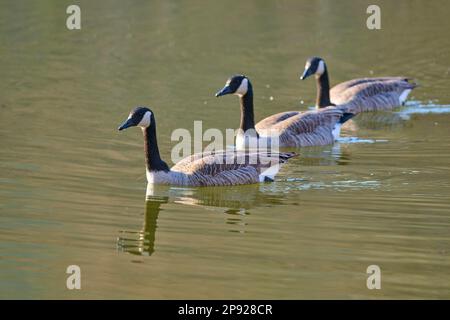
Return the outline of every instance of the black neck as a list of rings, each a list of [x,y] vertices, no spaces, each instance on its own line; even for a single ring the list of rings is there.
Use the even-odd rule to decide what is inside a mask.
[[[145,146],[146,166],[149,171],[166,171],[166,172],[170,170],[166,163],[161,159],[158,147],[156,133],[156,124],[152,116],[152,124],[148,127],[143,130],[144,134]]]
[[[255,132],[254,110],[253,105],[253,93],[252,86],[250,82],[248,82],[248,86],[246,94],[240,97],[241,117],[240,125],[240,129],[244,131],[245,132],[250,129],[254,130]]]
[[[318,77],[316,77],[317,85],[317,89],[316,106],[317,108],[321,108],[334,105],[330,100],[330,87],[328,73],[326,66],[323,68],[325,69],[323,73]]]
[[[155,235],[157,227],[157,221],[159,213],[161,209],[160,208],[161,204],[168,202],[168,197],[149,196],[151,197],[147,197],[146,204],[145,218],[144,223],[144,227],[142,231],[144,238],[145,242],[142,248],[145,251],[150,255],[154,252],[155,242]]]

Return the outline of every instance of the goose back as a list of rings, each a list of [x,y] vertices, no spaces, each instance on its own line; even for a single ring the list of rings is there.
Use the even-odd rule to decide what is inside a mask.
[[[284,153],[262,152],[246,152],[245,151],[224,151],[200,153],[193,155],[182,160],[172,167],[167,177],[160,174],[157,178],[159,183],[165,183],[198,186],[221,186],[245,184],[257,183],[261,181],[263,175],[273,167],[277,167],[296,155],[295,153],[283,152]],[[273,176],[268,175],[269,179],[273,179]]]
[[[337,85],[330,90],[331,99],[335,105],[345,105],[347,112],[357,113],[369,111],[373,111],[390,110],[404,103],[410,91],[416,87],[415,83],[409,82],[409,78],[399,77],[385,77],[381,78],[364,78],[351,80]]]
[[[280,113],[269,116],[258,122],[255,126],[256,129],[261,130],[267,129],[274,125],[275,125],[301,113],[300,111],[289,111],[287,112],[280,112]]]
[[[285,147],[294,147],[315,146],[332,144],[335,139],[333,132],[335,126],[340,124],[340,120],[344,114],[344,109],[333,107],[327,107],[321,109],[303,112],[293,111],[276,114],[257,123],[255,127],[262,137],[275,133],[279,135],[279,145]]]

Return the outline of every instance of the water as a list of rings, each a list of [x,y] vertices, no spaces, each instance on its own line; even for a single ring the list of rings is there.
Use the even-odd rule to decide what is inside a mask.
[[[449,298],[450,286],[450,179],[449,164],[450,44],[448,39],[450,4],[444,1],[382,1],[382,31],[368,31],[365,26],[367,1],[257,1],[237,2],[169,1],[103,2],[79,1],[82,11],[82,31],[69,31],[65,28],[66,4],[59,1],[12,1],[0,3],[0,68],[2,76],[0,83],[0,298],[366,298]],[[283,168],[275,183],[227,188],[153,188],[147,202],[141,134],[137,129],[118,134],[116,128],[134,105],[149,105],[156,114],[161,153],[170,161],[171,133],[175,128],[193,129],[193,120],[203,120],[203,128],[236,128],[240,119],[236,97],[214,98],[214,94],[231,74],[244,72],[254,84],[256,119],[285,110],[306,110],[314,103],[315,82],[297,80],[309,55],[320,55],[326,59],[333,84],[358,76],[407,75],[421,83],[406,106],[394,112],[359,115],[334,146],[305,148]],[[66,271],[68,265],[80,265],[82,274],[82,290],[66,290]],[[366,289],[366,268],[375,263],[382,270],[382,290]]]

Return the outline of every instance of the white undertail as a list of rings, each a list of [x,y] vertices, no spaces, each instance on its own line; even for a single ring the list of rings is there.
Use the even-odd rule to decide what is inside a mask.
[[[340,132],[342,124],[340,123],[336,123],[332,131],[332,136],[333,134],[334,140],[340,139],[339,138],[340,136]]]
[[[262,182],[266,181],[266,178],[268,178],[273,181],[277,173],[279,172],[280,168],[280,164],[277,164],[270,167],[264,171],[259,175],[259,181]]]
[[[405,90],[401,93],[401,94],[399,98],[399,101],[400,105],[403,105],[407,98],[409,94],[412,90],[411,89],[407,89]]]

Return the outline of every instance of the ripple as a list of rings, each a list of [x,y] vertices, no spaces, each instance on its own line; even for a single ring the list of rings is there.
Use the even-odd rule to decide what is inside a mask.
[[[406,107],[402,108],[400,111],[396,112],[402,119],[406,120],[410,120],[411,115],[418,114],[446,114],[450,113],[450,104],[437,104],[430,100],[426,105],[419,101],[409,101],[406,103]]]
[[[354,137],[341,137],[337,139],[338,144],[339,143],[348,144],[352,144],[361,143],[366,144],[381,143],[388,142],[388,140],[384,139],[370,139]]]

